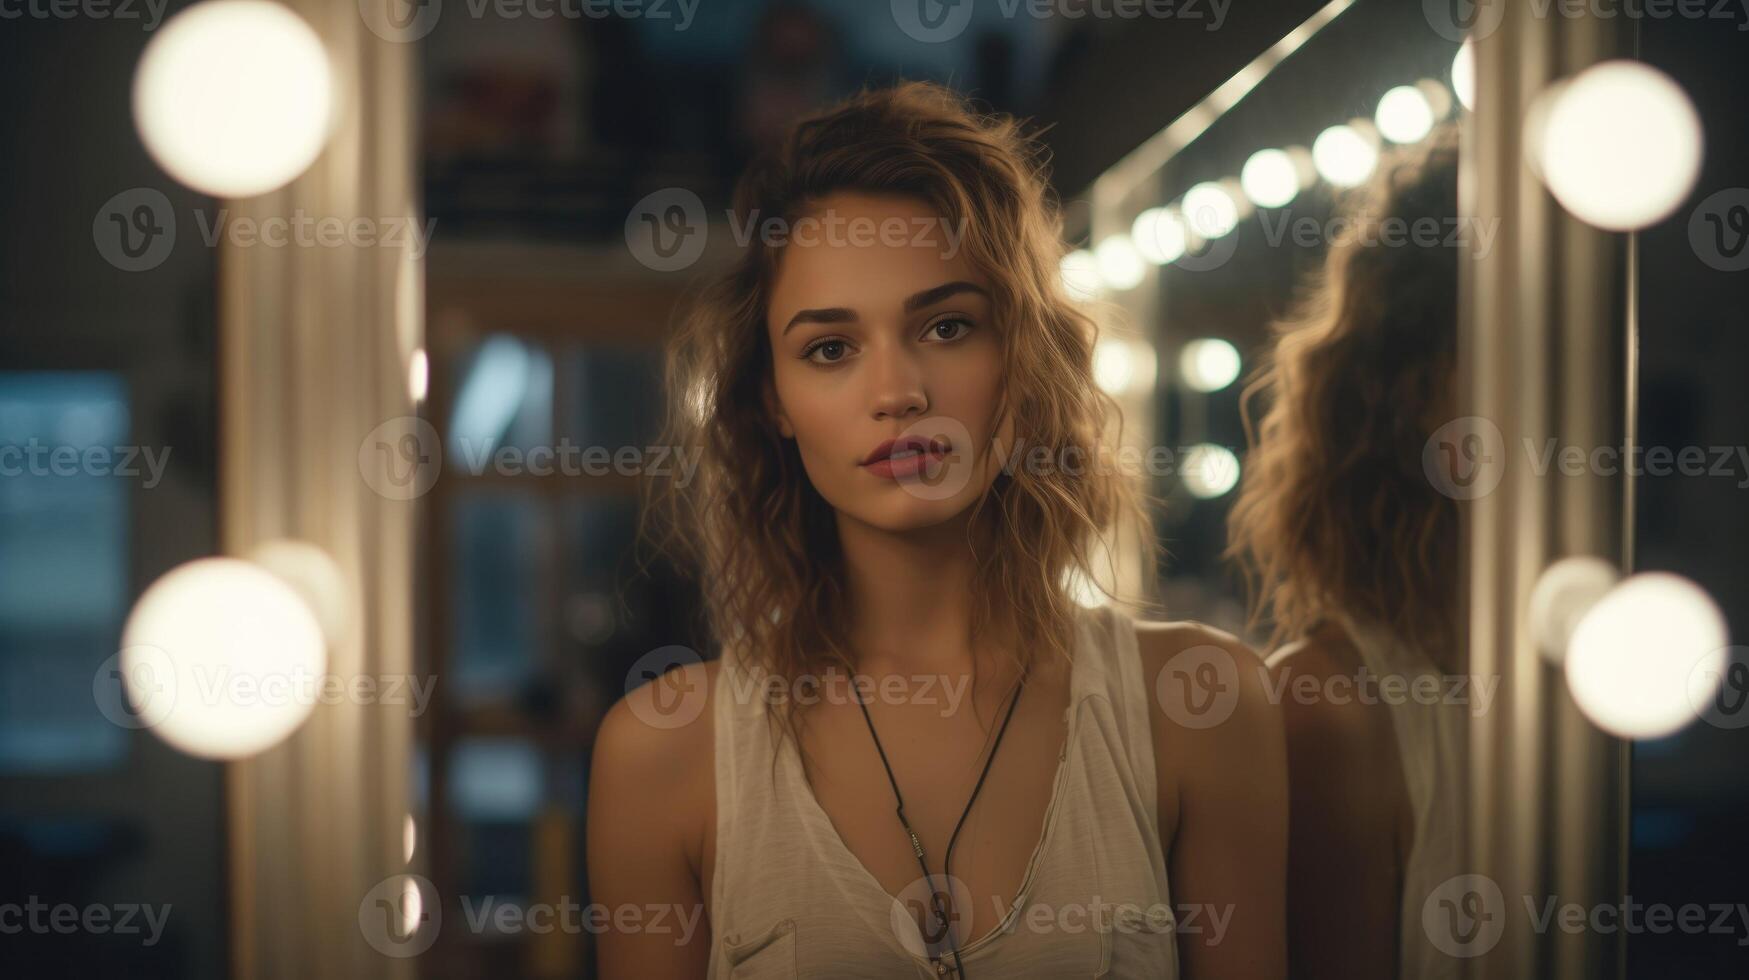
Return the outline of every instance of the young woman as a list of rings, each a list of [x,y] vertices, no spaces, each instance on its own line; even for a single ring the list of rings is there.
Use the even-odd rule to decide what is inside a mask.
[[[1276,690],[1315,692],[1283,699],[1290,759],[1289,937],[1291,971],[1296,978],[1454,977],[1461,962],[1434,944],[1423,911],[1443,883],[1460,873],[1466,713],[1483,693],[1420,679],[1462,673],[1455,639],[1458,602],[1458,511],[1427,464],[1430,438],[1453,418],[1458,252],[1450,236],[1458,221],[1456,132],[1442,128],[1417,149],[1387,161],[1350,212],[1349,234],[1331,245],[1324,267],[1291,316],[1278,325],[1274,349],[1245,393],[1247,428],[1251,398],[1264,393],[1271,402],[1252,438],[1242,489],[1230,518],[1233,549],[1253,579],[1257,616],[1272,615],[1279,639],[1292,639],[1268,659]]]
[[[598,944],[603,977],[1281,977],[1285,966],[1286,752],[1278,709],[1266,700],[1260,659],[1232,637],[1192,624],[1138,623],[1109,607],[1083,608],[1071,596],[1097,535],[1136,504],[1118,471],[1096,463],[1110,405],[1092,382],[1093,323],[1066,298],[1057,268],[1065,247],[1036,146],[1011,119],[979,117],[945,88],[916,83],[865,93],[798,126],[737,187],[734,214],[757,233],[738,266],[704,295],[675,341],[669,378],[677,443],[703,451],[695,481],[668,497],[697,562],[722,658],[675,671],[628,694],[604,720],[594,752],[588,825],[591,896],[615,916]],[[1185,701],[1205,699],[1166,668],[1182,652],[1229,667],[1220,723],[1206,723]]]

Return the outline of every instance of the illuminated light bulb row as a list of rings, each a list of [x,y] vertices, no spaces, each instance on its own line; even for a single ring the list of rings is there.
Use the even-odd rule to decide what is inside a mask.
[[[349,631],[350,605],[343,575],[325,551],[303,542],[277,541],[264,544],[248,560],[222,557],[198,559],[172,569],[146,589],[128,615],[116,664],[127,703],[125,713],[110,712],[112,720],[131,728],[147,728],[179,750],[204,759],[237,759],[257,754],[283,741],[309,717],[321,694],[329,647]],[[96,684],[109,680],[101,671]]]
[[[1598,64],[1541,94],[1526,117],[1524,139],[1531,165],[1563,207],[1582,220],[1605,230],[1625,231],[1643,228],[1670,215],[1693,189],[1701,167],[1703,138],[1699,115],[1684,91],[1664,73],[1638,62],[1612,61]],[[1259,150],[1247,160],[1237,181],[1204,182],[1189,188],[1179,204],[1145,210],[1136,219],[1128,235],[1114,235],[1099,244],[1076,291],[1084,299],[1104,288],[1130,290],[1146,279],[1144,261],[1162,266],[1179,260],[1201,240],[1219,239],[1232,232],[1249,208],[1286,207],[1311,180],[1306,161],[1322,180],[1340,189],[1358,186],[1370,178],[1378,164],[1382,140],[1405,145],[1424,139],[1451,109],[1448,89],[1429,79],[1386,91],[1372,121],[1356,120],[1326,128],[1314,141],[1309,153],[1298,147]],[[1467,110],[1475,102],[1474,47],[1466,40],[1451,65],[1451,91]]]
[[[1400,144],[1422,140],[1450,110],[1450,94],[1436,82],[1426,80],[1392,89],[1382,98],[1374,121],[1356,120],[1326,128],[1310,147],[1265,148],[1249,156],[1238,177],[1195,184],[1174,204],[1146,209],[1136,217],[1129,232],[1109,235],[1090,250],[1078,250],[1065,257],[1060,268],[1067,289],[1077,300],[1095,299],[1103,289],[1129,290],[1145,281],[1148,265],[1163,266],[1177,261],[1201,243],[1230,235],[1255,208],[1284,208],[1318,177],[1338,188],[1357,186],[1369,178],[1378,164],[1381,138]]]
[[[1725,618],[1709,595],[1695,583],[1674,574],[1651,571],[1622,578],[1613,566],[1596,557],[1573,557],[1555,562],[1541,574],[1529,600],[1528,624],[1545,657],[1561,665],[1574,703],[1597,726],[1624,739],[1665,738],[1709,713],[1731,667]]]
[[[1155,383],[1158,367],[1157,351],[1146,341],[1103,336],[1095,345],[1093,361],[1094,379],[1101,389],[1114,396],[1150,389]],[[1202,338],[1187,342],[1181,350],[1178,365],[1180,376],[1190,390],[1205,393],[1218,391],[1233,383],[1241,372],[1241,355],[1229,341],[1217,338]]]

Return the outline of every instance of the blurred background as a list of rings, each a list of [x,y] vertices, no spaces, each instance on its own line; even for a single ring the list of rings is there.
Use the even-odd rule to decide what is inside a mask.
[[[11,177],[0,182],[0,447],[13,452],[0,476],[0,904],[169,908],[157,939],[106,928],[0,930],[7,976],[274,976],[285,955],[271,918],[371,932],[361,889],[329,911],[314,885],[279,906],[271,881],[326,862],[321,800],[291,792],[341,758],[352,785],[396,788],[358,811],[374,821],[359,863],[419,868],[448,921],[417,957],[367,951],[365,962],[429,977],[593,975],[589,934],[467,927],[459,895],[512,904],[587,902],[582,820],[594,729],[652,651],[675,645],[709,654],[692,583],[635,553],[640,476],[603,465],[583,473],[481,463],[505,449],[652,447],[661,417],[660,347],[685,293],[732,258],[720,222],[736,173],[793,120],[863,86],[932,78],[1040,125],[1075,253],[1064,268],[1111,317],[1096,366],[1131,421],[1130,438],[1198,461],[1152,477],[1166,562],[1154,572],[1167,614],[1232,629],[1262,649],[1270,624],[1247,625],[1243,584],[1220,555],[1245,445],[1238,395],[1277,318],[1328,243],[1270,239],[1247,165],[1259,150],[1300,147],[1282,205],[1322,223],[1385,143],[1412,143],[1474,101],[1473,57],[1424,5],[1382,0],[1177,5],[1174,16],[1098,16],[1108,5],[1065,1],[1044,17],[968,2],[964,24],[934,31],[868,0],[702,0],[606,9],[501,3],[299,4],[336,61],[347,121],[294,194],[203,193],[147,148],[136,90],[147,47],[187,5],[24,14],[0,22],[1,144]],[[192,559],[247,552],[264,536],[321,539],[336,560],[338,595],[365,595],[340,633],[373,672],[431,684],[428,702],[362,705],[363,728],[328,725],[280,762],[228,763],[225,745],[173,746],[130,713],[122,685],[125,622],[152,583]],[[1700,172],[1674,213],[1640,230],[1625,280],[1640,331],[1631,417],[1644,446],[1749,445],[1748,273],[1706,245],[1706,209],[1749,236],[1749,144],[1739,98],[1749,87],[1749,36],[1742,22],[1672,16],[1623,23],[1632,57],[1669,75],[1693,103],[1705,134]],[[1740,828],[1749,805],[1743,730],[1698,720],[1673,736],[1632,743],[1628,892],[1641,903],[1749,903]],[[1633,568],[1686,575],[1719,604],[1735,637],[1749,636],[1749,470],[1726,476],[1644,475],[1631,494]],[[1734,935],[1635,934],[1625,940],[1628,976],[1742,976],[1742,930]],[[641,203],[679,188],[694,194],[718,233],[684,269],[652,268],[633,234]],[[312,214],[369,218],[379,243],[277,247],[223,230],[308,205]],[[364,486],[360,433],[397,420],[387,454],[424,465],[411,488]],[[387,377],[396,391],[342,425],[327,412]],[[79,465],[21,465],[33,448],[73,447]],[[378,753],[373,724],[407,726],[406,751]],[[1169,223],[1220,211],[1233,208],[1226,229]],[[1306,151],[1340,125],[1315,167]],[[91,447],[119,450],[92,466]]]

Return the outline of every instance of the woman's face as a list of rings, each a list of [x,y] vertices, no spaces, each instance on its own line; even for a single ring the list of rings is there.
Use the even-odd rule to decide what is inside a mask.
[[[1003,360],[987,282],[975,272],[963,249],[963,229],[945,225],[927,204],[907,197],[845,192],[823,199],[812,224],[798,221],[781,253],[766,320],[773,355],[771,412],[783,436],[794,439],[811,484],[842,517],[895,533],[932,526],[957,516],[987,491],[1000,466],[990,449]],[[1008,444],[1006,419],[1001,443]]]

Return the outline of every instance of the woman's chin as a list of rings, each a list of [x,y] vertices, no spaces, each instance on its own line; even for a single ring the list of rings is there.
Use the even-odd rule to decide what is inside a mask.
[[[905,485],[894,484],[861,501],[847,516],[880,531],[896,534],[909,533],[949,524],[965,513],[972,501],[963,493],[941,499],[932,499],[910,493]]]

